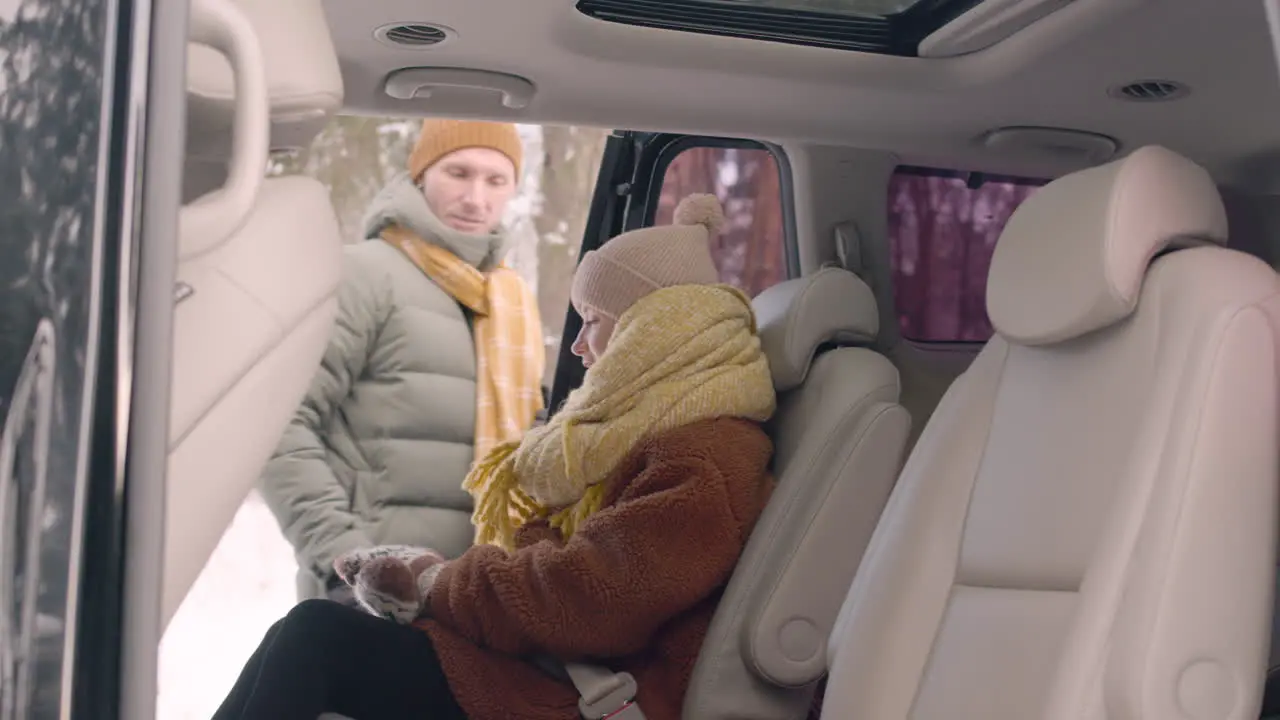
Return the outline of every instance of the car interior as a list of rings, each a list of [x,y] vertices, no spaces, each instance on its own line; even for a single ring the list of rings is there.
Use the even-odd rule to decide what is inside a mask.
[[[1280,86],[1267,4],[1256,0],[528,0],[191,0],[186,64],[186,134],[174,293],[162,581],[129,592],[160,593],[160,618],[126,627],[129,652],[150,652],[262,470],[317,367],[333,324],[344,240],[324,187],[306,176],[263,177],[270,155],[305,147],[334,115],[445,116],[611,129],[584,250],[653,220],[654,137],[748,140],[770,149],[780,165],[790,277],[753,299],[780,406],[770,426],[778,485],[724,594],[685,699],[685,718],[802,720],[819,698],[822,718],[864,720],[1258,719],[1269,669],[1280,665],[1280,643],[1273,643],[1280,499]],[[887,207],[894,174],[910,167],[956,174],[975,188],[986,178],[1021,178],[1034,186],[999,234],[984,291],[991,338],[950,342],[907,338],[900,328]],[[605,718],[623,706],[594,703],[618,688],[606,667],[583,698]],[[124,679],[135,709],[156,686],[145,673]],[[581,367],[558,372],[553,400],[581,379]]]

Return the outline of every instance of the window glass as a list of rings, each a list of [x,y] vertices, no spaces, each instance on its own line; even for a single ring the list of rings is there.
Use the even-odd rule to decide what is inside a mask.
[[[0,0],[0,279],[0,423],[4,423],[0,475],[0,718],[49,718],[62,716],[72,704],[69,648],[92,655],[116,641],[102,636],[102,604],[76,605],[73,589],[116,550],[84,546],[76,529],[100,493],[113,479],[92,474],[105,458],[96,443],[113,432],[113,419],[103,420],[91,380],[111,355],[113,331],[102,331],[117,306],[111,292],[114,254],[106,245],[128,239],[115,222],[124,211],[99,194],[123,182],[125,130],[114,121],[122,116],[119,98],[130,90],[128,79],[114,78],[109,71],[129,46],[116,44],[110,33],[130,36],[112,22],[118,16],[128,18],[128,4],[93,0]],[[74,684],[77,693],[88,687],[77,673]],[[110,387],[113,377],[98,379],[98,386]]]
[[[726,224],[723,233],[712,241],[712,253],[722,281],[740,288],[752,296],[788,278],[780,173],[777,161],[771,152],[762,148],[695,146],[683,150],[673,158],[664,175],[655,224],[669,224],[680,200],[692,193],[712,193],[719,198],[725,210]]]
[[[918,4],[922,0],[737,0],[738,4],[807,12],[816,12],[856,16],[889,16],[905,11]]]
[[[724,36],[763,42],[779,43],[902,56],[918,56],[921,41],[977,4],[976,0],[786,0],[577,0],[577,11],[600,21],[679,32]]]
[[[976,188],[970,188],[966,173],[900,167],[891,178],[888,196],[888,215],[895,302],[902,337],[923,342],[985,342],[993,331],[985,308],[985,287],[995,243],[1014,210],[1046,181],[1016,178],[988,178]]]

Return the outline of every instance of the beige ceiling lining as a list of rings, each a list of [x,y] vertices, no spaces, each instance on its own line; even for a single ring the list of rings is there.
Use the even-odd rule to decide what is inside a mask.
[[[1003,126],[1042,126],[1081,130],[1116,137],[1126,149],[1140,143],[1163,143],[1206,164],[1223,179],[1235,179],[1247,165],[1253,181],[1259,163],[1270,168],[1271,148],[1280,148],[1280,93],[1261,0],[1078,0],[993,47],[967,56],[943,59],[898,58],[630,27],[579,16],[570,0],[363,0],[325,0],[342,61],[350,111],[398,115],[440,114],[800,140],[887,150],[997,169],[1019,165],[1019,157],[993,157],[973,143],[981,134]],[[493,93],[437,93],[430,101],[395,101],[381,91],[387,73],[409,66],[474,68],[523,76],[538,86],[531,104],[521,112],[503,108]],[[438,23],[456,29],[459,36],[436,48],[414,52],[389,48],[372,38],[373,29],[388,22],[412,20]],[[1150,78],[1184,81],[1193,92],[1181,101],[1143,105],[1108,98],[1107,88],[1118,83]]]

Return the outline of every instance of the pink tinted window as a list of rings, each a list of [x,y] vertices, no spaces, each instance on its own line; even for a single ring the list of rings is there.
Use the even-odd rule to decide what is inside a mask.
[[[681,151],[672,159],[665,172],[655,219],[655,225],[669,224],[679,201],[691,193],[712,193],[722,201],[726,217],[726,225],[721,235],[712,241],[712,254],[722,281],[735,286],[752,296],[788,278],[780,170],[773,154],[765,149],[734,147],[693,146]]]
[[[895,303],[902,337],[919,342],[985,342],[993,332],[985,307],[985,285],[996,240],[1015,209],[1046,181],[990,176],[976,188],[971,188],[966,174],[915,168],[898,168],[889,183],[888,214]]]

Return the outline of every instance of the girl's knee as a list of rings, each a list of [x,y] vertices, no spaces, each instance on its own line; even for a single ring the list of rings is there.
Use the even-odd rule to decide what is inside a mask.
[[[299,603],[289,611],[285,620],[290,624],[298,624],[311,625],[328,623],[345,614],[358,612],[339,603],[324,599],[308,599]]]

